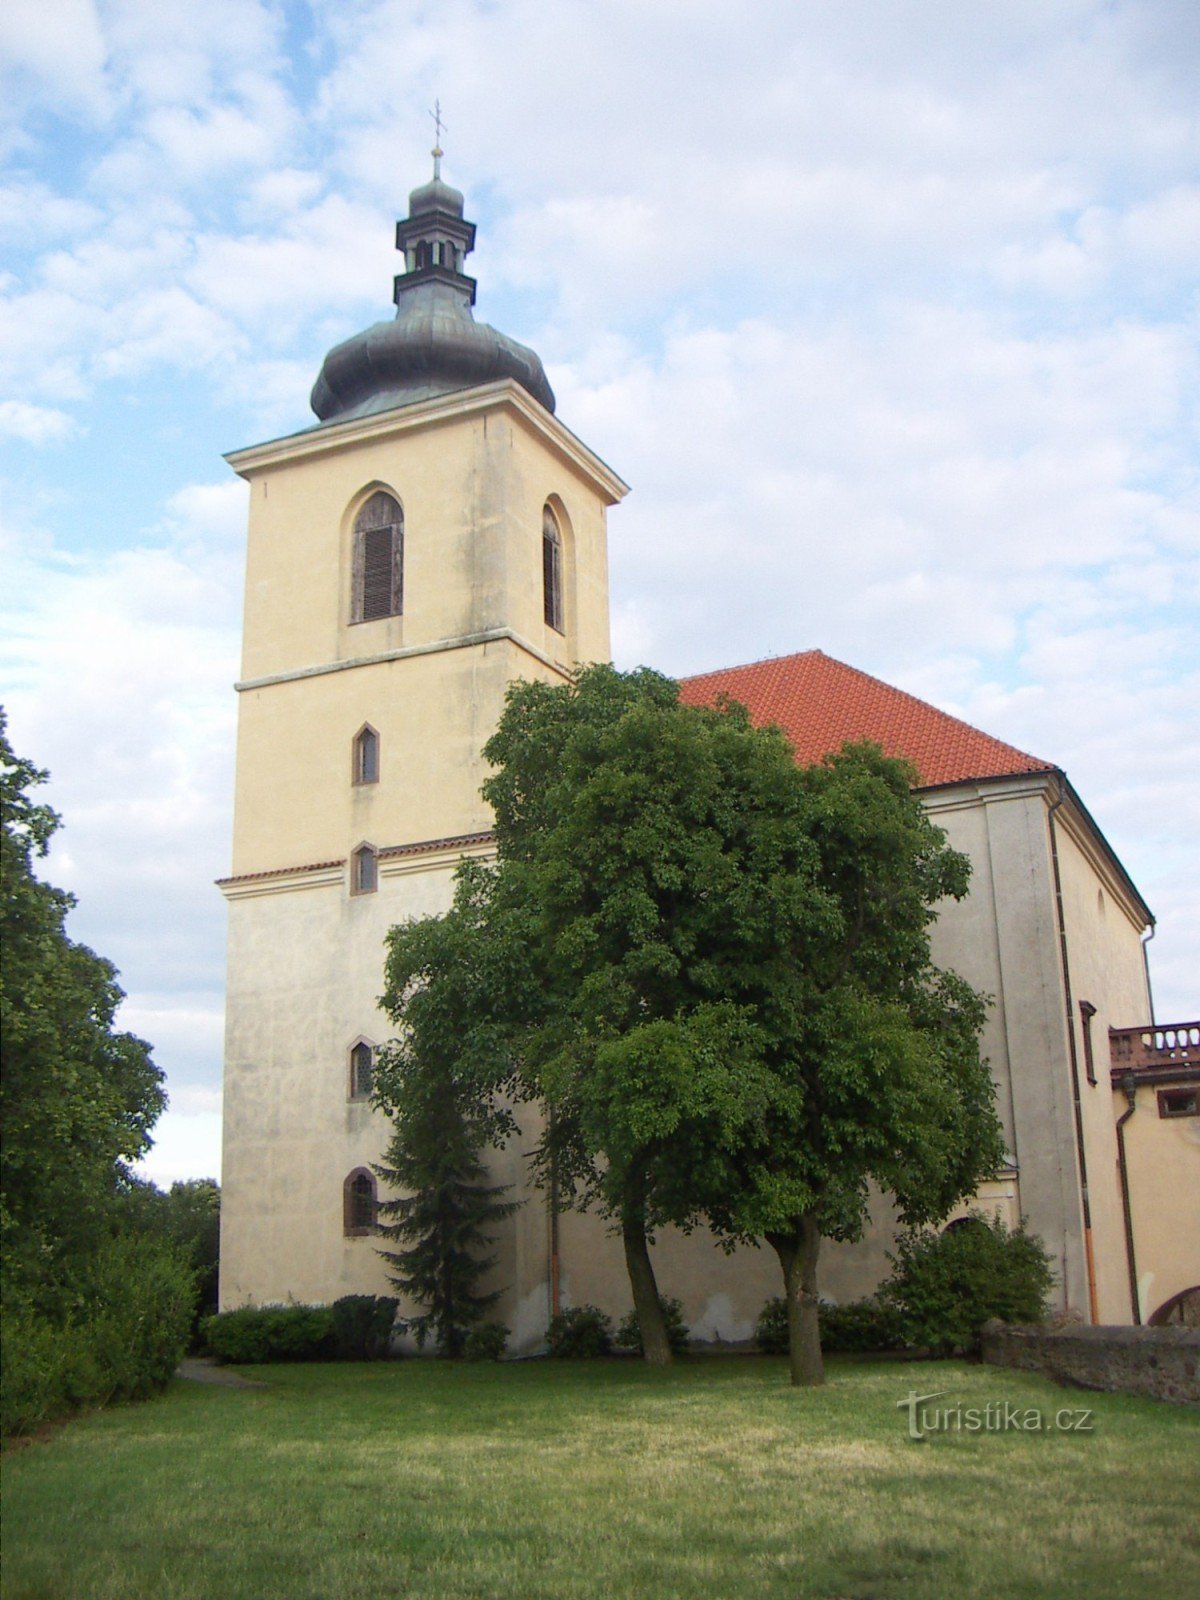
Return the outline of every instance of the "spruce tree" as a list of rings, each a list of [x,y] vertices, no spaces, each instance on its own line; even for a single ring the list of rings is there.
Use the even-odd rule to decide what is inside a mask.
[[[390,1089],[386,1103],[394,1118],[394,1130],[383,1161],[373,1169],[387,1185],[407,1193],[379,1204],[379,1233],[402,1248],[380,1251],[389,1265],[389,1281],[423,1308],[421,1314],[407,1320],[421,1347],[431,1337],[444,1356],[460,1355],[467,1333],[499,1298],[500,1291],[481,1292],[479,1283],[496,1262],[486,1251],[492,1241],[491,1228],[515,1211],[518,1203],[502,1200],[507,1186],[487,1185],[481,1151],[488,1138],[486,1120],[460,1098],[452,1082],[423,1063],[388,1061],[385,1054],[380,1071]]]

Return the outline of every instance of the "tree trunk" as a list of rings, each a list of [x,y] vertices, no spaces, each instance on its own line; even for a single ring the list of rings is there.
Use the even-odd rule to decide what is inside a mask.
[[[767,1240],[777,1252],[782,1268],[788,1317],[791,1384],[799,1386],[815,1386],[824,1383],[824,1372],[820,1341],[818,1317],[817,1263],[820,1243],[820,1234],[815,1220],[806,1215],[801,1218],[791,1234],[767,1234]]]
[[[640,1184],[633,1179],[626,1187],[625,1201],[622,1208],[622,1236],[635,1310],[641,1335],[645,1360],[652,1365],[669,1366],[672,1358],[647,1241],[644,1217],[644,1205]]]

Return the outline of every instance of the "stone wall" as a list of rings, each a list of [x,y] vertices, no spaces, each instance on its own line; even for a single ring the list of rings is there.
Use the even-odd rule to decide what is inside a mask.
[[[1096,1326],[1070,1326],[1054,1329],[1035,1326],[1011,1326],[993,1319],[982,1330],[982,1358],[990,1364],[1035,1371],[1055,1381],[1103,1391],[1132,1393],[1175,1402],[1200,1403],[1200,1329],[1173,1327]]]

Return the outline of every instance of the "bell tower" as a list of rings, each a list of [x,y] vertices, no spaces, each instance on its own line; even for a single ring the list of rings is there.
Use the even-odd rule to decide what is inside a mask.
[[[369,1106],[370,1055],[390,1034],[379,1005],[386,933],[395,923],[448,909],[457,860],[491,850],[482,753],[513,679],[564,680],[578,663],[609,659],[606,510],[627,492],[622,481],[554,416],[555,399],[537,354],[473,318],[475,282],[462,271],[476,234],[435,153],[434,179],[414,191],[395,235],[404,265],[395,282],[396,314],[329,351],[311,396],[317,426],[228,456],[250,491],[232,872],[220,885],[230,907],[226,1040],[221,1307],[286,1300],[329,1302],[344,1294],[389,1292],[370,1231],[372,1165],[383,1153],[388,1123]],[[546,1317],[546,1221],[535,1199],[520,1210],[498,1247],[514,1348],[539,1341]],[[495,1181],[521,1183],[520,1155],[501,1155]]]

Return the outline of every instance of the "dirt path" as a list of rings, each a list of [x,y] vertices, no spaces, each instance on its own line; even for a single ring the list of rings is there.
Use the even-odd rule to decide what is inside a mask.
[[[200,1357],[183,1359],[176,1373],[177,1377],[186,1380],[233,1388],[256,1389],[267,1388],[267,1384],[246,1379],[230,1369],[219,1365],[211,1358]]]

